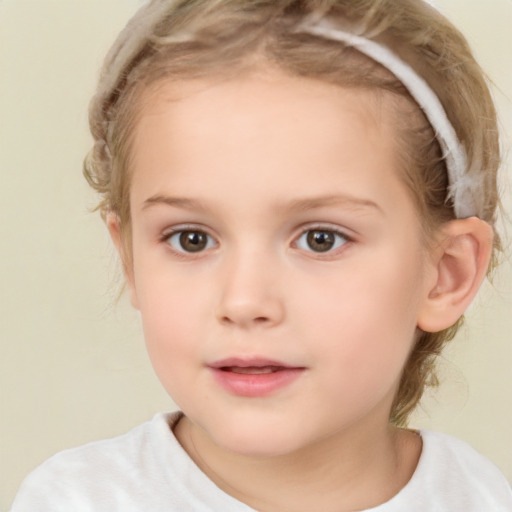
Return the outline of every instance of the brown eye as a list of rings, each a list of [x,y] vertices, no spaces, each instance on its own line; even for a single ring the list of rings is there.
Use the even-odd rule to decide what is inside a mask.
[[[297,241],[297,246],[301,249],[318,253],[328,252],[345,244],[349,240],[341,233],[333,230],[323,229],[313,229],[304,232]]]
[[[312,230],[307,235],[307,244],[313,251],[318,252],[324,252],[330,250],[334,246],[335,240],[333,232]]]
[[[202,231],[186,230],[178,231],[168,237],[167,241],[173,248],[179,252],[192,253],[196,253],[212,247],[214,246],[214,241],[208,234]]]

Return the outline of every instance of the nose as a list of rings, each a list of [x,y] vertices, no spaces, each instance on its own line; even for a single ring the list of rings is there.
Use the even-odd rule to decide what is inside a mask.
[[[284,304],[277,265],[255,252],[250,253],[246,252],[234,256],[225,262],[220,296],[218,306],[217,317],[220,322],[225,325],[237,326],[244,329],[258,327],[269,327],[278,325],[283,321],[285,314]]]

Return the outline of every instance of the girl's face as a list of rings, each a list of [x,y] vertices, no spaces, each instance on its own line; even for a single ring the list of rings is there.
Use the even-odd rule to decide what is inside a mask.
[[[368,92],[343,89],[329,84],[268,71],[225,81],[163,85],[146,97],[133,141],[133,177],[130,198],[133,234],[133,266],[128,276],[134,305],[140,310],[149,354],[157,374],[167,391],[196,427],[218,447],[247,455],[275,455],[295,452],[327,438],[365,427],[385,429],[400,375],[411,349],[433,273],[422,243],[420,226],[411,197],[399,176],[391,108]]]

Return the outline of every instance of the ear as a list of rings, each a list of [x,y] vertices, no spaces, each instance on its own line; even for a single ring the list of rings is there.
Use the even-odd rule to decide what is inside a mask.
[[[130,259],[126,253],[127,249],[126,245],[124,242],[119,216],[112,212],[106,214],[105,220],[111,238],[115,246],[122,263],[123,273],[125,277],[127,285],[129,289],[131,305],[138,310],[138,306],[135,288],[133,269],[133,265]]]
[[[417,327],[426,332],[437,332],[452,326],[463,314],[475,296],[487,272],[492,249],[493,230],[489,224],[475,217],[451,221],[444,225],[441,230],[439,247],[434,250],[433,263],[434,267],[433,278],[428,287],[426,297],[421,309]]]

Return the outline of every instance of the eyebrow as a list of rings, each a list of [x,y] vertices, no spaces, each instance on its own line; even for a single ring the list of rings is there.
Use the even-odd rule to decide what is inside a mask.
[[[299,199],[295,199],[287,203],[280,205],[279,210],[285,210],[301,212],[326,207],[339,205],[357,210],[362,210],[373,209],[384,215],[383,209],[375,202],[371,200],[343,194],[344,195],[331,195]],[[145,200],[142,209],[144,210],[156,205],[166,205],[179,208],[204,212],[209,210],[201,201],[195,199],[169,196],[157,194]]]
[[[338,205],[352,208],[357,210],[360,209],[373,209],[384,215],[383,209],[375,202],[371,200],[346,194],[340,195],[331,195],[293,200],[285,206],[292,211],[304,211]]]
[[[200,201],[193,199],[187,198],[175,197],[157,194],[145,200],[142,209],[144,210],[156,205],[166,205],[174,207],[181,208],[189,210],[193,210],[206,211],[207,209]]]

